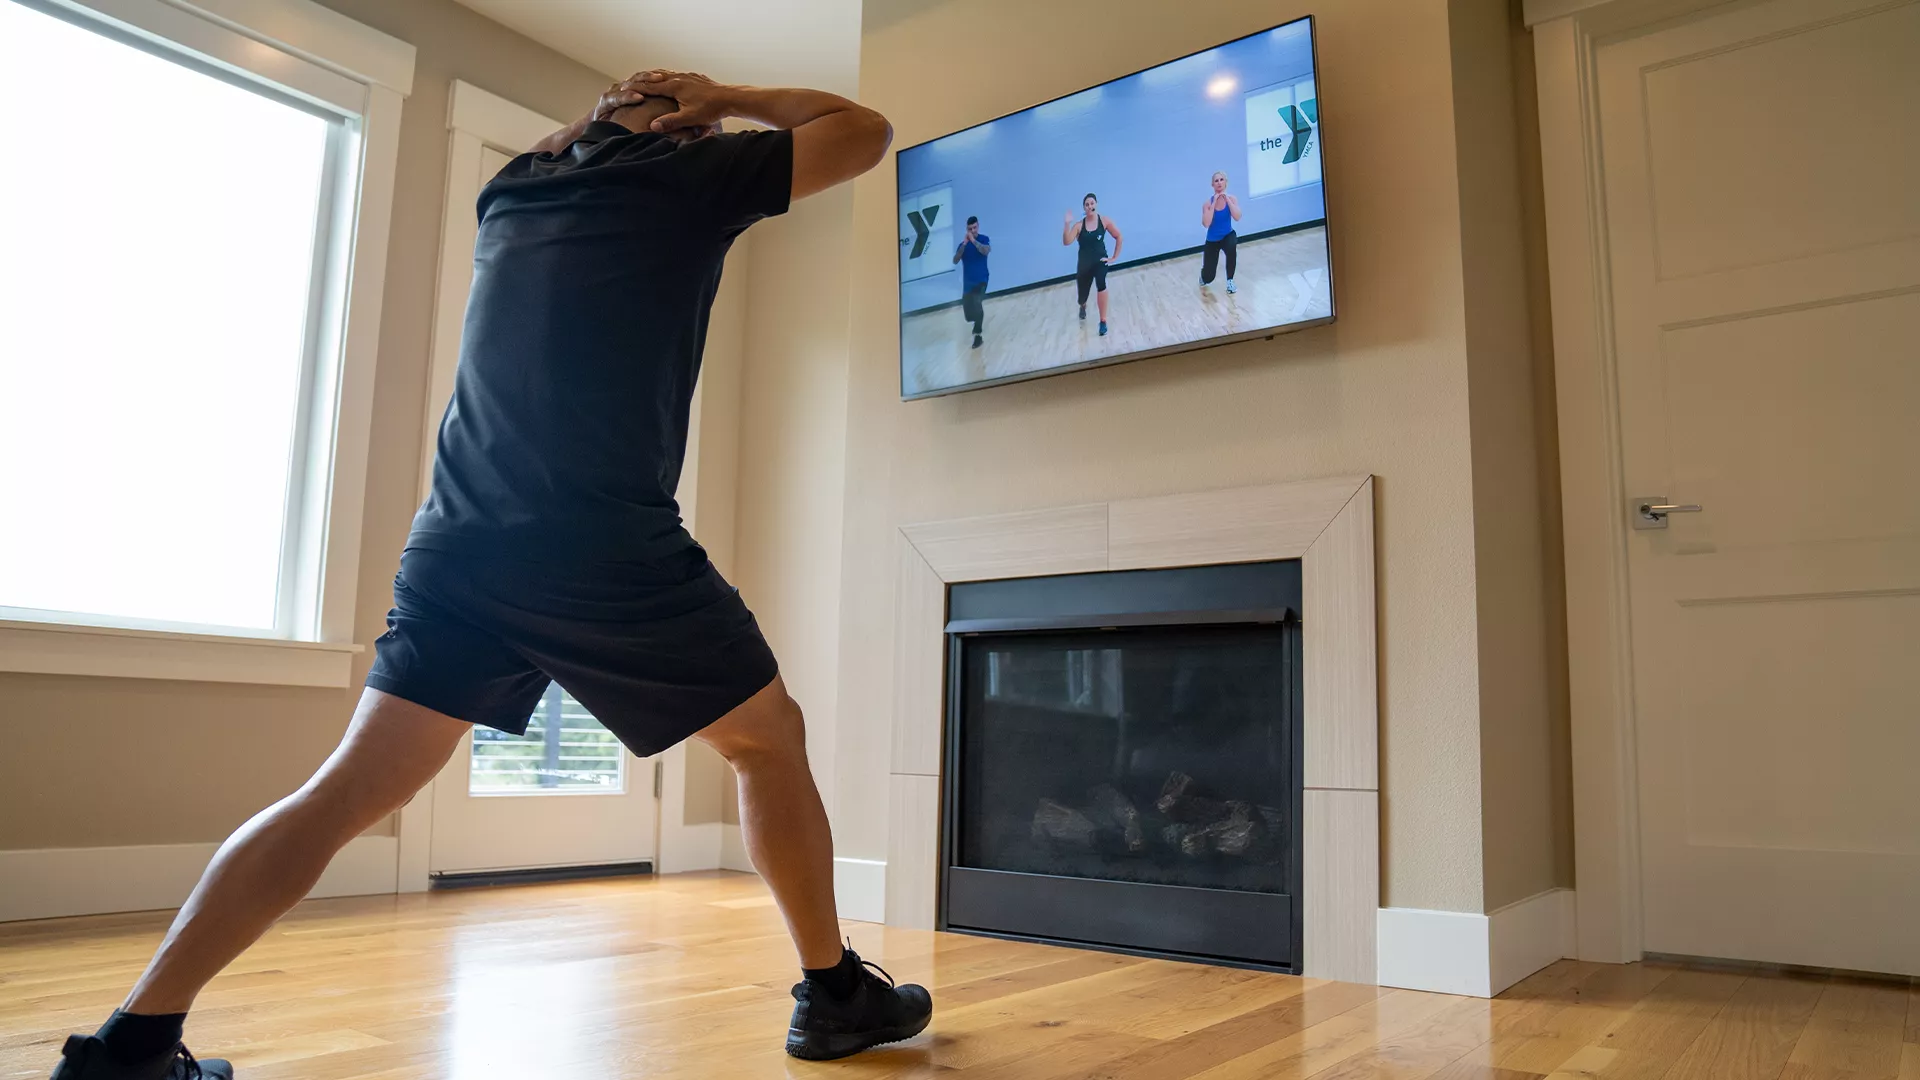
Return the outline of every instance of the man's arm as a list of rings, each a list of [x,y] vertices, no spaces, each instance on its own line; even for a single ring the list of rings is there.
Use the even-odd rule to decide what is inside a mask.
[[[956,248],[952,261],[954,263],[959,263],[962,259],[965,248],[970,241],[963,240]]]
[[[881,114],[835,94],[810,89],[773,89],[717,84],[701,75],[653,70],[642,75],[640,85],[648,95],[675,98],[680,109],[655,119],[652,130],[663,132],[710,125],[731,116],[793,132],[793,170],[791,198],[799,199],[850,180],[879,164],[892,140],[892,127]]]

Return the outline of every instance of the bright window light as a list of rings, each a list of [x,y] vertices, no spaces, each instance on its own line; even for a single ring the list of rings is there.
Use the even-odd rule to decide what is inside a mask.
[[[1207,85],[1206,91],[1209,96],[1215,98],[1223,98],[1233,93],[1238,85],[1238,80],[1230,74],[1223,74],[1214,77]]]
[[[0,143],[24,152],[0,176],[0,609],[32,609],[79,621],[173,624],[281,633],[290,499],[313,299],[322,185],[333,121],[7,0],[0,0]]]

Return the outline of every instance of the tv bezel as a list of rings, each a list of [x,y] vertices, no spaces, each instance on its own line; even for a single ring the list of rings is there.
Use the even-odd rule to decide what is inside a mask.
[[[1257,339],[1265,339],[1331,324],[1337,319],[1337,294],[1333,257],[1331,200],[1327,196],[1329,170],[1324,137],[1326,111],[1321,100],[1315,125],[1320,147],[1323,218],[1327,247],[1328,314],[1322,317],[1162,346],[910,394],[905,387],[903,285],[898,267],[898,251],[894,255],[896,362],[902,402],[935,398]],[[897,149],[893,153],[895,187],[893,201],[897,214],[900,186],[900,155],[931,143],[1037,109],[1072,96],[1286,27],[1302,21],[1307,22],[1316,98],[1321,99],[1317,22],[1315,15],[1309,13],[1111,78]]]

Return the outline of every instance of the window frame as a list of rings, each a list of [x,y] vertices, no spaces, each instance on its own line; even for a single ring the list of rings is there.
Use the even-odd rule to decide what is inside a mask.
[[[402,105],[413,84],[414,47],[308,0],[0,0],[19,4],[324,115],[332,121],[316,247],[282,550],[276,630],[264,631],[159,623],[131,618],[0,608],[0,671],[313,686],[349,686],[355,654],[354,625],[374,386]]]

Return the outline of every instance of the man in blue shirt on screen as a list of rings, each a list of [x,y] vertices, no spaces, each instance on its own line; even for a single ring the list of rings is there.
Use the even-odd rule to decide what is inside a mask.
[[[989,280],[988,257],[990,250],[990,239],[980,232],[977,215],[967,218],[966,237],[957,248],[953,261],[962,264],[963,298],[963,317],[972,323],[973,329],[972,347],[977,349],[983,344],[984,298]]]

